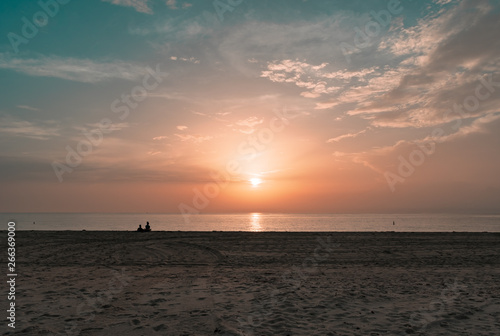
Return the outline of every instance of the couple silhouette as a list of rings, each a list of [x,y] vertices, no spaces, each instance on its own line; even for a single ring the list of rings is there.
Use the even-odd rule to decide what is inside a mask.
[[[145,227],[146,228],[142,228],[142,224],[141,226],[140,224],[137,230],[137,232],[150,232],[151,230],[149,223],[148,221]]]

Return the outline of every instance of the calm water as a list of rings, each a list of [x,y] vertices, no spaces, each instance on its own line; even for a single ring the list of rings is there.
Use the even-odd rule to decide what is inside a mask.
[[[0,213],[1,230],[6,230],[9,220],[15,219],[17,230],[124,230],[133,231],[141,224],[145,226],[146,221],[150,222],[153,230],[164,231],[275,231],[394,231],[407,232],[411,231],[430,232],[448,231],[489,232],[500,232],[500,215],[468,215],[404,214],[306,214],[262,214],[258,213],[244,214],[213,214],[193,215],[186,218],[177,214],[145,214],[61,213]]]

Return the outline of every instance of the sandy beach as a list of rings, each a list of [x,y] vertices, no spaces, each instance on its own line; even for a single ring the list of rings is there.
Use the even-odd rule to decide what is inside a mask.
[[[44,335],[330,335],[500,335],[500,234],[483,233],[309,233],[177,232],[52,232],[18,231],[16,237],[17,246],[16,323],[15,331],[4,324],[2,334]],[[2,262],[7,263],[6,256],[2,252]],[[5,243],[5,230],[2,234]]]

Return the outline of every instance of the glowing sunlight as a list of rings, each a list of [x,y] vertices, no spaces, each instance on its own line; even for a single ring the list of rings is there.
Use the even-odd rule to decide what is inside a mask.
[[[252,188],[253,186],[254,188],[259,186],[262,182],[263,181],[259,178],[253,178],[248,181],[252,184]]]

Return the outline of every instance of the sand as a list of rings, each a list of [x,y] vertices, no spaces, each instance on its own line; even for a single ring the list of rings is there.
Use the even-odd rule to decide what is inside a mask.
[[[60,232],[18,231],[16,319],[15,333],[3,323],[2,334],[40,335],[349,335],[500,335],[500,234],[475,233],[283,233],[161,232],[142,233],[132,232]],[[6,265],[6,253],[2,253],[2,262]],[[1,237],[6,242],[5,230]]]

